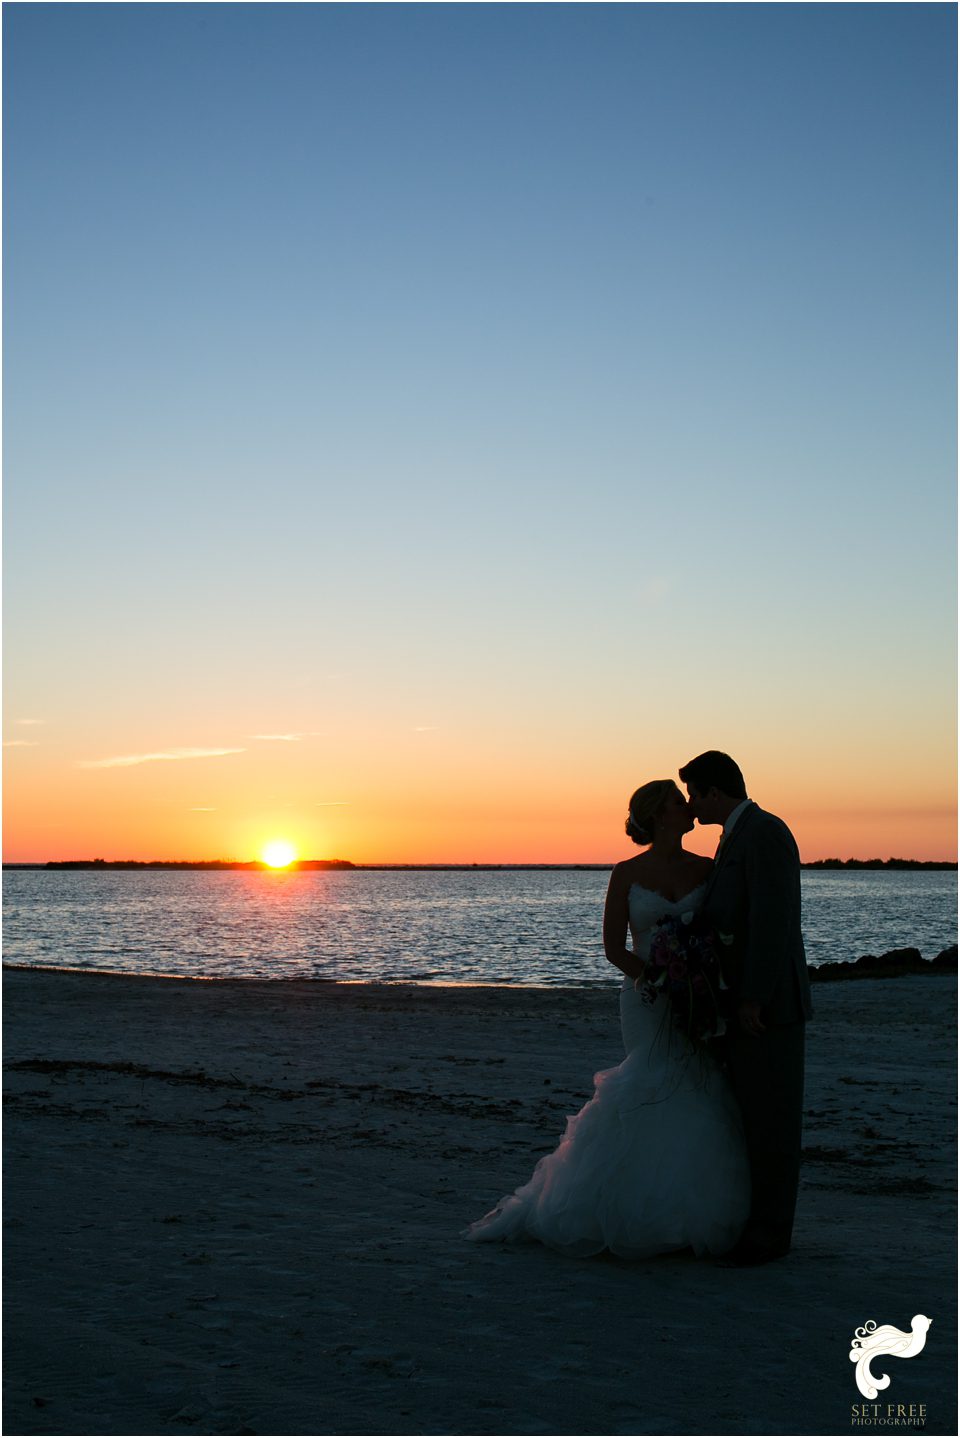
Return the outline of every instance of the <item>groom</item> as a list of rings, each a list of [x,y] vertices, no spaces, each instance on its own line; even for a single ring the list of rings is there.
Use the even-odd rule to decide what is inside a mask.
[[[749,800],[740,767],[725,753],[709,750],[678,770],[688,792],[690,813],[701,824],[723,824],[723,831],[702,907],[702,916],[720,936],[721,969],[731,1002],[725,1048],[731,1083],[742,1114],[752,1181],[751,1211],[741,1240],[722,1261],[727,1266],[755,1266],[781,1257],[789,1251],[799,1176],[803,1087],[805,1021],[812,1016],[808,978],[800,925],[800,864],[798,848],[786,824]]]

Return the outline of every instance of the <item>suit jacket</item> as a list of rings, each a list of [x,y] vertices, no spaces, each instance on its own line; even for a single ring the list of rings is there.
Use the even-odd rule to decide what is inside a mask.
[[[733,940],[719,945],[722,974],[734,1002],[760,1002],[765,1021],[774,1025],[791,1023],[812,1017],[809,982],[801,930],[800,863],[798,847],[789,829],[781,820],[751,802],[722,845],[702,903],[702,916],[719,934]]]

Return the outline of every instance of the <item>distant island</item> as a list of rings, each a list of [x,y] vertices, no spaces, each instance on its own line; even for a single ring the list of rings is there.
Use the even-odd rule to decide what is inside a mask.
[[[801,863],[801,868],[806,869],[834,870],[839,869],[867,870],[880,869],[903,870],[956,870],[958,866],[957,861],[923,861],[895,858],[885,860],[877,859],[862,860],[854,859],[842,860],[834,858]]]
[[[3,863],[3,870],[99,870],[250,871],[269,872],[343,870],[372,871],[610,871],[612,863],[523,864],[515,863],[439,863],[429,864],[403,863],[359,864],[340,859],[320,860],[297,860],[278,869],[262,861],[215,860],[211,861],[185,861],[165,860],[145,861],[90,859],[49,861],[44,863]],[[802,869],[828,871],[844,870],[947,871],[958,870],[957,861],[924,861],[896,858],[866,860],[829,858],[800,864]]]
[[[152,870],[274,871],[272,866],[262,861],[242,861],[226,860],[204,861],[166,861],[106,860],[97,858],[93,859],[51,861],[44,863],[3,863],[3,869],[62,870]],[[331,870],[353,869],[357,866],[346,860],[305,860],[295,861],[284,868],[302,870]]]

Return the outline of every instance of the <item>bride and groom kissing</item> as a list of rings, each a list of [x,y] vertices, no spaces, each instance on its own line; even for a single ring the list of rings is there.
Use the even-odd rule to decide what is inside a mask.
[[[805,1025],[812,1013],[800,921],[800,859],[787,825],[749,799],[741,771],[727,754],[708,750],[678,770],[687,797],[672,780],[655,780],[634,791],[625,832],[644,852],[613,867],[605,905],[602,936],[607,960],[625,975],[619,998],[625,1060],[595,1076],[593,1098],[568,1121],[558,1148],[538,1162],[531,1178],[465,1232],[474,1241],[534,1239],[568,1255],[583,1257],[606,1251],[631,1260],[686,1249],[717,1256],[722,1267],[749,1267],[779,1259],[790,1249],[799,1174]],[[699,1043],[677,1021],[665,986],[652,983],[658,933],[695,917],[699,931],[713,933],[719,958],[719,1008],[724,1017],[722,1038]],[[683,839],[696,823],[723,826],[716,856],[712,861],[683,849]]]

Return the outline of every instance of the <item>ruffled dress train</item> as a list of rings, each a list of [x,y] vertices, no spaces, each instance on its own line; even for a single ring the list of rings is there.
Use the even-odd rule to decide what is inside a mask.
[[[688,1248],[698,1255],[722,1253],[735,1245],[750,1209],[750,1179],[739,1114],[724,1075],[710,1054],[692,1047],[685,1035],[673,1025],[667,1000],[661,995],[652,1002],[627,979],[621,991],[621,1024],[627,1056],[620,1065],[595,1075],[595,1093],[579,1113],[569,1118],[559,1146],[538,1163],[530,1179],[465,1232],[471,1240],[536,1240],[564,1254],[583,1257],[606,1251],[631,1260]],[[694,895],[675,905],[634,885],[629,903],[635,950],[645,954],[655,914],[682,912]]]

